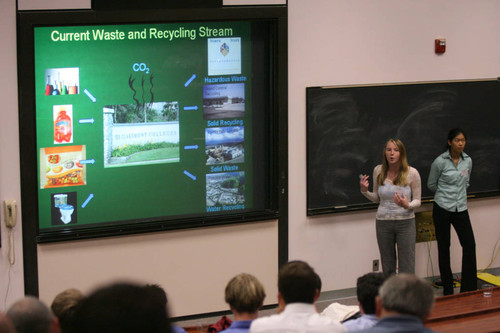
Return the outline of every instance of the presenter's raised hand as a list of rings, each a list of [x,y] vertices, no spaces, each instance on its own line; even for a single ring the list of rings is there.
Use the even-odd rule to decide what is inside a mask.
[[[370,177],[367,175],[360,175],[360,184],[361,192],[366,192],[368,191],[369,183],[368,178]]]

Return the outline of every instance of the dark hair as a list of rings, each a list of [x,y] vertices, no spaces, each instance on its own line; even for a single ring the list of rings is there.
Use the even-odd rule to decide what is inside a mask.
[[[375,300],[378,295],[379,288],[383,284],[386,279],[386,275],[382,273],[367,273],[357,279],[357,297],[365,314],[375,314],[376,307],[375,304],[376,304]]]
[[[163,297],[159,297],[159,293],[150,287],[146,287],[129,283],[116,283],[99,289],[91,294],[81,302],[76,311],[73,322],[72,333],[134,333],[138,332],[159,333],[171,333],[166,304]]]
[[[467,136],[464,130],[460,128],[452,128],[448,133],[446,149],[449,150],[450,148],[448,141],[452,141],[455,137],[461,134],[463,134],[466,140],[467,138]]]
[[[156,284],[147,284],[145,287],[151,294],[152,297],[157,297],[157,301],[162,304],[167,304],[168,300],[167,295],[165,291],[160,285]]]
[[[318,291],[321,292],[322,286],[322,281],[320,277],[316,272],[315,274],[317,286]]]
[[[311,267],[306,263],[302,261],[291,261],[286,264],[280,269],[278,277],[278,290],[286,304],[295,303],[314,303],[316,292],[320,288],[319,281],[320,281],[319,277]]]

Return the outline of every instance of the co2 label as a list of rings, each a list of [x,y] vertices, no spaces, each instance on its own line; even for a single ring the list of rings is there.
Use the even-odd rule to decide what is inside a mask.
[[[140,72],[138,71],[145,72],[147,74],[149,74],[149,67],[144,63],[134,63],[132,67],[135,72]]]

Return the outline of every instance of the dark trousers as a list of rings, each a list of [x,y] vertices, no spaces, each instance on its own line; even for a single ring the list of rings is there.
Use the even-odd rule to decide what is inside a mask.
[[[453,278],[450,263],[450,233],[452,224],[458,236],[462,249],[462,279],[460,292],[475,290],[477,289],[477,272],[476,255],[475,240],[468,212],[467,210],[460,212],[450,212],[443,209],[434,202],[433,211],[433,216],[438,246],[438,255],[440,274],[444,289],[444,295],[448,295],[453,294]]]

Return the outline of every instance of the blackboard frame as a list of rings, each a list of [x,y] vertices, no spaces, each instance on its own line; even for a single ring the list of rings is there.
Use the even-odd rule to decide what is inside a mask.
[[[433,159],[445,150],[447,131],[454,127],[461,127],[468,133],[469,139],[465,151],[473,158],[473,166],[469,198],[500,196],[500,157],[496,157],[494,152],[500,149],[500,80],[496,78],[471,80],[413,82],[336,86],[320,86],[306,87],[307,167],[307,216],[371,209],[377,206],[359,193],[359,174],[369,174],[371,179],[373,168],[382,161],[383,144],[391,137],[399,137],[406,145],[409,163],[417,168],[422,179],[422,203],[433,202],[432,194],[426,187],[428,172]],[[486,180],[484,174],[494,177]]]

